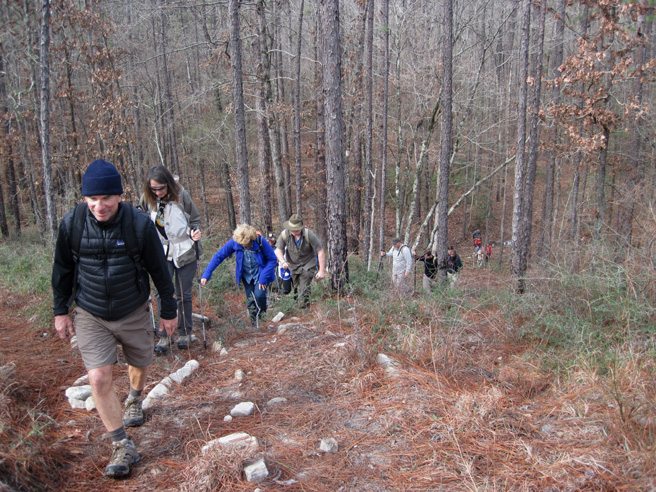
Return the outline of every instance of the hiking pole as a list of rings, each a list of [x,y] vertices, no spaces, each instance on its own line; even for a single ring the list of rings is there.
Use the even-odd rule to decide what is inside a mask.
[[[261,309],[256,299],[255,292],[255,290],[250,294],[252,295],[252,299],[257,309],[255,320],[255,327],[259,332],[259,316],[261,312]],[[259,283],[255,283],[254,289],[259,289]],[[250,313],[249,311],[249,315],[250,317]]]
[[[182,308],[178,310],[183,312],[182,313],[183,329],[188,342],[187,345],[187,350],[190,351],[191,343],[192,343],[191,336],[191,330],[188,330],[188,326],[186,321],[185,310],[185,303],[183,287],[182,280],[179,274],[179,270],[174,273],[177,277],[180,293],[179,297],[180,299],[180,306]]]
[[[153,330],[154,333],[158,333],[159,331],[156,327],[155,323],[155,319],[152,304],[153,300],[152,296],[149,296],[148,300],[149,306],[150,317]]]
[[[207,349],[206,329],[205,326],[205,318],[202,299],[202,286],[199,281],[199,302],[201,314],[201,321],[203,341],[203,345],[204,349]]]

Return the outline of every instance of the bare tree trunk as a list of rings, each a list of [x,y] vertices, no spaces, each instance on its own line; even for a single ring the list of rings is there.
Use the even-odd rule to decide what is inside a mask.
[[[630,245],[632,240],[632,231],[634,218],[635,204],[638,199],[642,203],[646,203],[648,199],[642,186],[645,182],[646,161],[643,156],[644,137],[643,130],[648,125],[641,112],[634,124],[634,136],[630,161],[629,177],[624,193],[626,197],[619,206],[617,230],[620,236],[625,238],[626,244]],[[648,45],[653,26],[653,6],[650,10],[647,0],[640,0],[642,11],[639,15],[636,32],[636,37],[640,44],[637,48],[636,61],[637,73],[633,88],[633,94],[635,101],[639,108],[643,107],[645,95],[644,72],[644,65],[648,58]],[[612,196],[608,203],[614,203]],[[611,192],[616,188],[612,185]]]
[[[265,78],[266,115],[271,151],[271,159],[273,167],[276,194],[278,210],[278,218],[280,225],[289,218],[289,206],[286,197],[284,177],[282,166],[281,155],[279,144],[279,139],[277,133],[277,125],[274,113],[272,109],[274,102],[273,90],[270,78],[271,70],[271,65],[268,53],[268,48],[264,0],[258,0],[256,5],[258,17],[258,37],[260,41],[260,62],[263,67]]]
[[[453,147],[452,134],[453,71],[452,69],[453,53],[453,0],[444,0],[444,9],[443,28],[444,26],[442,53],[443,79],[442,95],[443,107],[441,118],[441,140],[437,202],[437,230],[435,234],[432,248],[439,265],[444,265],[447,259],[448,237],[448,196],[450,165]],[[444,282],[446,279],[446,269],[440,268],[439,273]]]
[[[349,277],[347,258],[346,215],[345,165],[343,147],[344,130],[343,124],[341,84],[341,56],[339,0],[322,0],[324,28],[324,68],[323,73],[326,122],[326,159],[328,202],[328,259],[331,278],[331,288],[341,293]]]
[[[295,159],[295,199],[296,213],[302,215],[302,180],[301,157],[301,62],[302,34],[303,23],[304,0],[301,0],[299,11],[297,41],[295,57],[295,75],[294,98],[294,137]]]
[[[57,219],[52,182],[52,169],[50,149],[50,128],[49,124],[50,84],[49,50],[50,46],[50,0],[43,0],[41,8],[40,51],[40,56],[39,60],[41,81],[40,94],[40,136],[43,172],[43,184],[46,203],[47,225],[48,239],[52,245],[55,241],[57,226]]]
[[[379,250],[385,250],[385,210],[386,206],[385,199],[386,195],[387,167],[388,163],[387,154],[389,89],[389,71],[390,61],[389,38],[389,0],[382,0],[382,21],[384,54],[383,69],[383,99],[382,122],[382,134],[380,144],[381,163],[380,170],[379,222]]]
[[[553,235],[554,213],[554,208],[555,204],[554,199],[556,168],[560,160],[557,156],[560,137],[559,126],[554,124],[552,148],[548,153],[545,186],[545,191],[542,212],[542,226],[539,243],[538,256],[544,258],[549,254]],[[559,0],[558,5],[557,13],[555,17],[555,45],[553,61],[554,78],[563,60],[564,46],[564,19],[566,8],[566,0]],[[552,90],[552,103],[557,106],[561,100],[561,92],[558,86],[554,84]]]
[[[411,229],[417,207],[419,195],[418,191],[421,184],[421,175],[426,163],[428,151],[432,135],[439,111],[440,107],[440,99],[438,98],[432,112],[426,133],[421,143],[420,152],[415,164],[415,171],[413,181],[413,185],[410,198],[410,205],[405,222],[404,243],[408,243],[410,239]]]
[[[243,95],[243,78],[241,54],[240,21],[239,14],[241,0],[229,0],[229,15],[231,22],[230,36],[231,54],[231,60],[233,75],[233,87],[235,130],[235,152],[237,160],[239,207],[239,222],[244,223],[251,223],[248,159],[245,123],[245,111]]]
[[[533,203],[539,141],[539,120],[543,59],[544,37],[546,10],[546,2],[541,3],[538,25],[538,48],[535,55],[533,79],[534,83],[530,104],[530,140],[527,167],[526,183],[524,187],[523,212],[521,232],[522,236],[520,243],[522,247],[522,256],[528,261],[530,250],[532,231]]]
[[[366,111],[365,164],[364,169],[365,185],[364,208],[364,236],[363,240],[364,248],[364,261],[367,265],[367,270],[371,269],[372,254],[373,226],[373,205],[374,189],[373,158],[372,154],[373,148],[373,39],[374,17],[374,0],[367,0],[367,15],[365,64],[366,66],[366,88],[365,92],[366,102]]]
[[[17,235],[20,236],[20,210],[17,208],[18,204],[13,163],[13,153],[11,141],[11,119],[9,113],[9,107],[7,99],[7,92],[5,80],[6,74],[4,59],[4,52],[2,43],[0,41],[0,102],[2,109],[0,115],[4,132],[3,144],[0,148],[0,158],[7,163],[7,178],[8,192],[10,196],[10,200],[14,213],[17,226]],[[5,209],[4,191],[0,183],[0,232],[3,237],[9,237],[9,229]],[[12,201],[12,186],[14,189],[14,198]],[[15,207],[13,203],[15,200]]]
[[[258,81],[258,93],[256,101],[257,117],[258,152],[258,165],[260,177],[259,204],[259,211],[260,219],[266,232],[274,231],[271,210],[271,147],[269,137],[269,129],[267,119],[267,84],[268,76],[267,65],[266,40],[263,34],[259,33],[254,38],[254,45],[257,56],[256,72]],[[260,0],[257,5],[259,15],[264,15],[263,11],[263,0]],[[263,12],[260,14],[259,9]]]
[[[314,160],[314,172],[317,192],[315,206],[315,226],[317,231],[321,238],[327,238],[327,228],[326,205],[327,201],[326,180],[325,134],[324,102],[322,97],[317,97],[315,103],[316,112],[315,125],[315,140],[316,146]],[[321,9],[317,7],[316,14],[314,54],[314,59],[317,61],[314,65],[314,85],[316,94],[321,94],[323,90],[323,64],[319,62],[323,57],[323,41]]]
[[[530,18],[531,0],[522,0],[521,32],[520,43],[519,78],[517,145],[513,202],[512,243],[513,252],[512,263],[512,271],[518,293],[523,293],[525,289],[525,275],[527,264],[527,259],[524,253],[527,249],[522,242],[525,238],[522,237],[522,219],[525,213],[524,208],[525,187],[527,170],[527,165],[525,157],[527,104],[528,94],[527,82],[529,62]]]
[[[177,140],[175,128],[175,110],[171,87],[171,73],[168,66],[168,39],[167,27],[168,21],[163,7],[160,11],[160,33],[161,41],[162,61],[164,92],[164,110],[163,114],[165,125],[166,144],[168,160],[165,165],[179,175],[180,170],[177,147]]]

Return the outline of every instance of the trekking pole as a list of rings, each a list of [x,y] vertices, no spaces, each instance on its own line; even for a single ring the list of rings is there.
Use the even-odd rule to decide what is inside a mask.
[[[192,342],[191,337],[191,330],[187,334],[188,327],[186,321],[184,302],[185,302],[183,289],[182,280],[177,272],[175,272],[178,282],[180,293],[180,303],[182,314],[183,327],[185,335],[188,337],[187,350],[190,351],[191,343]]]
[[[152,296],[149,296],[148,301],[150,310],[149,308],[152,327],[153,327],[153,331],[154,333],[158,333],[159,331],[156,327],[154,313],[152,304],[153,300]]]
[[[413,290],[416,291],[417,287],[417,271],[416,267],[417,267],[416,261],[415,260],[413,264],[414,276],[414,281]]]
[[[203,345],[204,349],[207,349],[206,328],[205,327],[205,318],[203,306],[202,295],[202,286],[199,281],[199,300],[201,319],[202,332],[203,340]]]
[[[255,290],[253,290],[252,295],[253,302],[254,302],[257,309],[255,320],[255,327],[259,332],[259,317],[261,310],[260,306],[257,302],[255,294]],[[259,283],[255,283],[254,289],[259,289]]]

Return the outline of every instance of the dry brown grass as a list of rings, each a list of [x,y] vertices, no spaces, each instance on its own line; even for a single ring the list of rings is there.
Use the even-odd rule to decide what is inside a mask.
[[[436,305],[420,304],[415,321],[405,319],[395,326],[373,328],[385,308],[348,299],[342,300],[338,310],[317,304],[299,318],[282,320],[291,324],[282,335],[266,327],[257,334],[238,330],[244,314],[241,293],[231,292],[226,302],[232,311],[214,314],[210,342],[221,334],[230,350],[226,358],[202,349],[202,345],[158,359],[151,372],[151,385],[192,358],[199,360],[201,369],[150,412],[145,426],[130,431],[144,456],[130,480],[115,482],[101,477],[110,444],[102,438],[103,430],[96,415],[68,409],[60,393],[63,380],[69,383],[82,373],[80,362],[71,358],[66,371],[54,364],[46,369],[58,374],[47,408],[60,427],[44,441],[57,444],[69,456],[55,466],[67,465],[68,490],[224,490],[251,491],[257,486],[244,481],[243,468],[247,455],[216,450],[203,455],[200,450],[207,441],[240,430],[259,438],[258,456],[264,457],[271,476],[259,486],[263,490],[317,491],[336,490],[370,491],[405,490],[649,490],[656,487],[654,436],[654,362],[642,352],[625,354],[608,377],[585,365],[564,374],[543,369],[537,348],[519,338],[516,323],[497,308],[474,300],[460,307],[457,316],[447,316]],[[498,281],[494,272],[469,271],[462,276],[463,287],[467,292]],[[390,377],[374,360],[381,348],[400,362],[398,377]],[[224,422],[232,406],[247,399],[257,405],[255,415]],[[340,445],[337,454],[323,454],[318,449],[320,439],[333,436]],[[49,339],[50,360],[61,358],[68,348]],[[124,393],[127,382],[123,366],[116,369],[117,384]],[[51,450],[40,448],[42,462],[55,459]],[[36,474],[44,487],[57,488],[44,474]],[[268,400],[282,395],[288,402],[269,407]],[[238,368],[246,374],[241,382],[233,378]]]

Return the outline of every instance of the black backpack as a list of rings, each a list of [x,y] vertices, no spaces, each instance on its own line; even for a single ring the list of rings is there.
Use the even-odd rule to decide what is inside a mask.
[[[135,227],[134,215],[139,212],[128,204],[120,204],[125,207],[123,220],[121,224],[123,240],[124,240],[128,255],[132,260],[138,273],[141,274],[143,270],[143,265]],[[79,254],[85,222],[88,214],[88,205],[84,202],[76,205],[73,214],[71,229],[69,232],[69,243],[75,264],[79,263]]]

